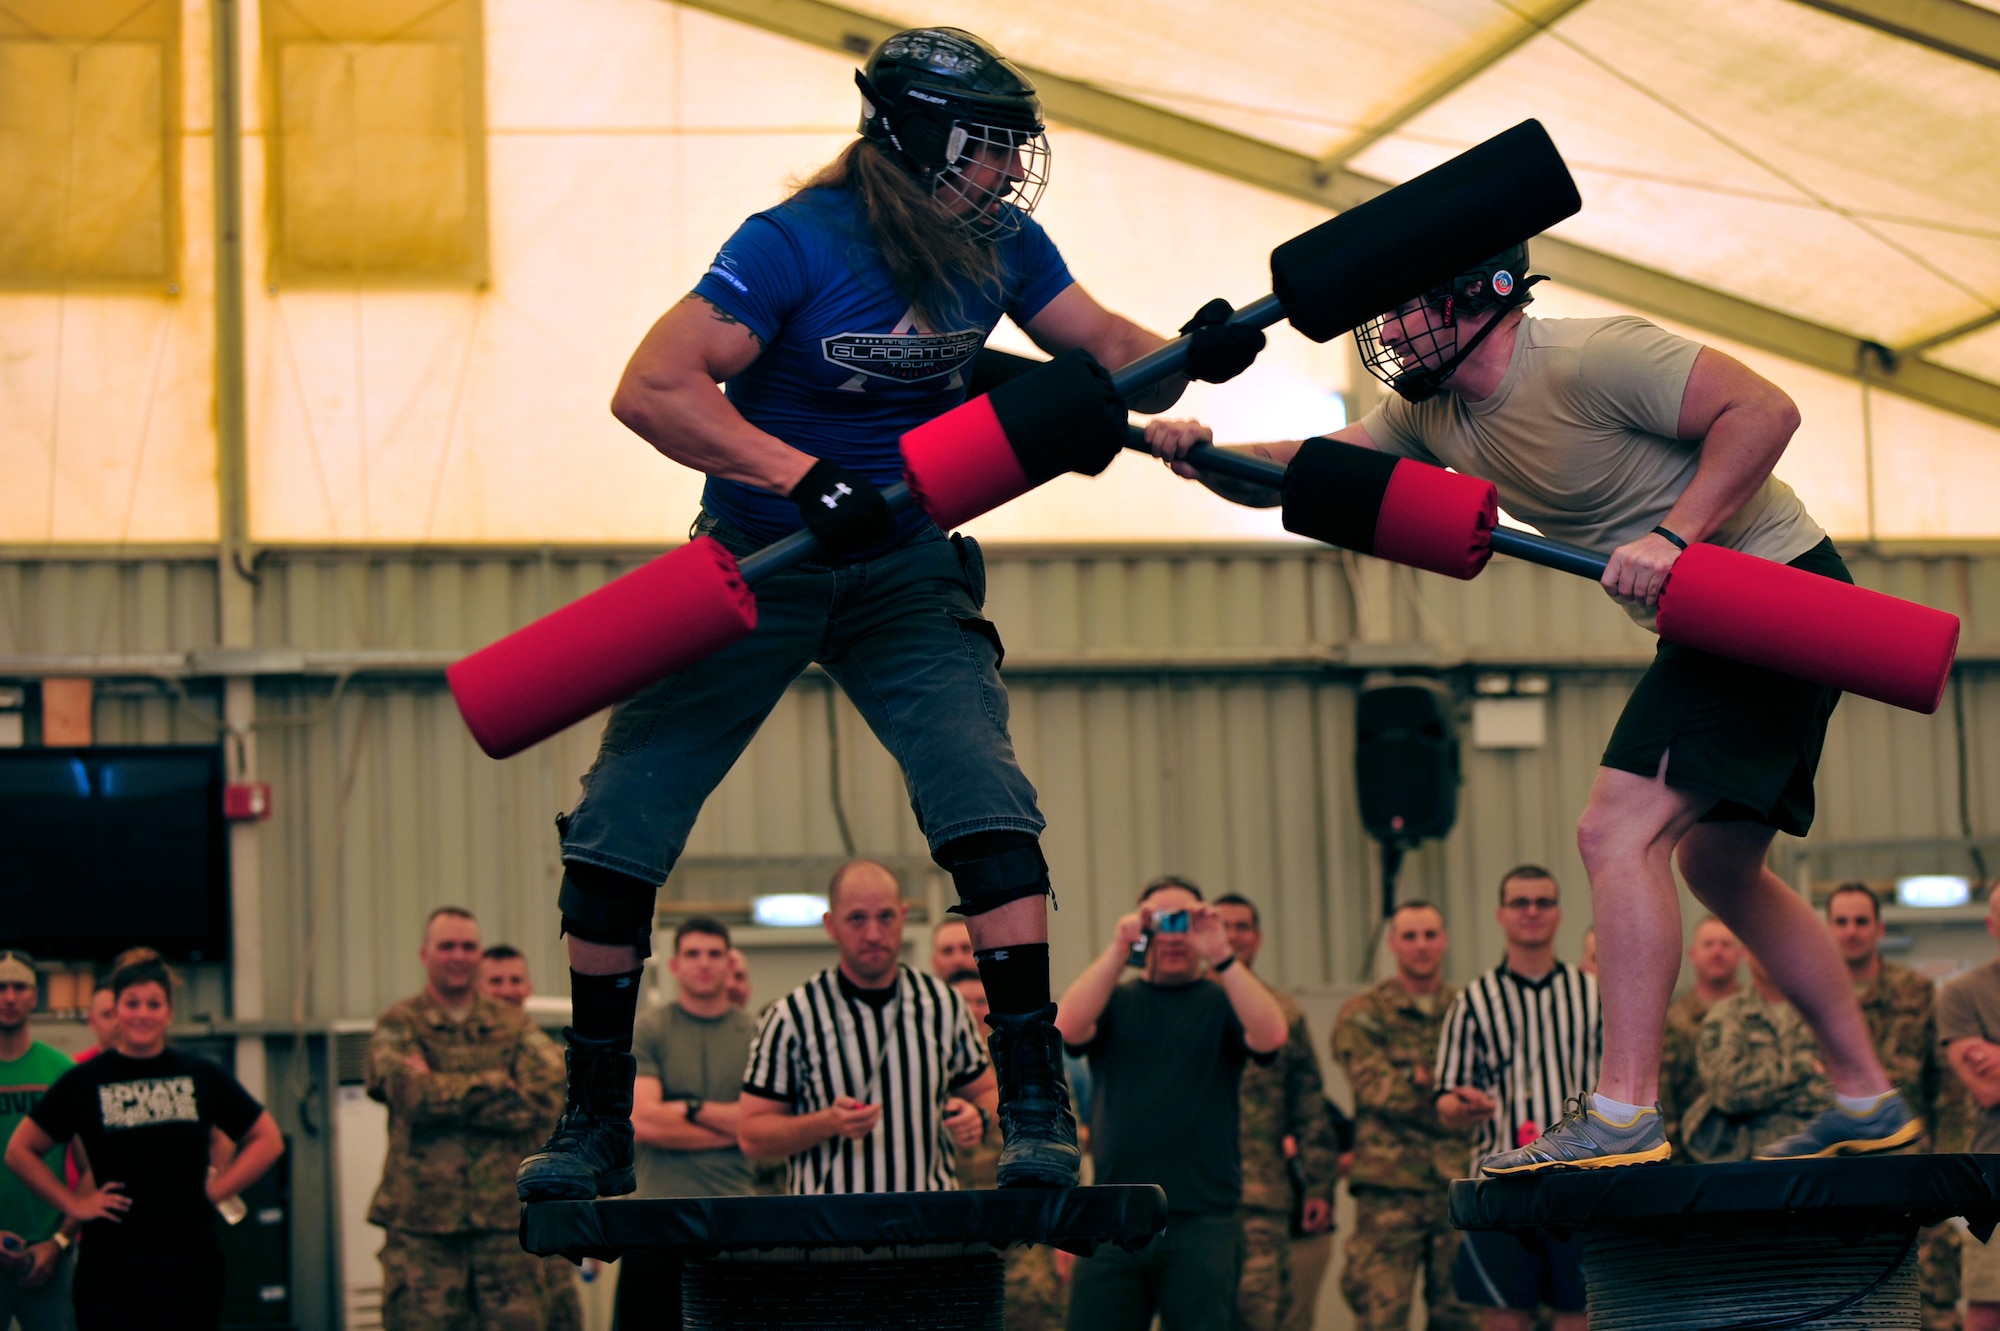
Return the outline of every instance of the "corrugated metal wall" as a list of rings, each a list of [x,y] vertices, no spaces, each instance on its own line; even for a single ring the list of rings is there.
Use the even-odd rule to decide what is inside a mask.
[[[1015,742],[1042,795],[1060,897],[1055,967],[1067,976],[1098,949],[1141,881],[1170,869],[1259,900],[1269,916],[1266,974],[1291,986],[1352,981],[1364,974],[1376,870],[1351,789],[1355,689],[1372,668],[1547,668],[1553,675],[1546,746],[1530,750],[1465,750],[1466,781],[1454,835],[1409,857],[1402,891],[1442,901],[1456,927],[1455,973],[1473,972],[1498,952],[1491,888],[1504,868],[1526,859],[1550,864],[1570,888],[1569,950],[1588,919],[1572,831],[1604,740],[1651,643],[1587,583],[1504,561],[1469,586],[1305,548],[989,550],[989,612],[1006,635]],[[258,645],[302,652],[306,671],[271,674],[259,684],[259,760],[277,801],[262,847],[272,1015],[366,1016],[419,983],[414,951],[422,916],[448,900],[477,910],[490,936],[518,942],[544,976],[560,975],[551,896],[559,873],[551,816],[572,802],[599,724],[591,721],[505,764],[485,759],[462,729],[439,674],[442,662],[614,576],[634,559],[572,552],[348,552],[271,552],[259,566]],[[1838,714],[1822,768],[1819,868],[1826,873],[1926,868],[1951,849],[1839,850],[1839,842],[2000,833],[2000,557],[1857,559],[1862,581],[1957,609],[1968,618],[1959,690],[1932,719],[1850,699]],[[196,559],[0,563],[0,676],[91,670],[103,676],[97,723],[103,741],[198,742],[215,735],[216,687],[176,661],[214,645],[214,566]],[[834,789],[858,850],[917,865],[926,857],[896,768],[845,701],[813,674],[795,686],[706,811],[669,892],[702,900],[781,882],[811,884],[844,851]]]

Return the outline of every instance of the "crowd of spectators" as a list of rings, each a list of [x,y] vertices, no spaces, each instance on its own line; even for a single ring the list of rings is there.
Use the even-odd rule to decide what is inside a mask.
[[[1341,1007],[1326,1046],[1352,1093],[1352,1119],[1328,1098],[1304,1010],[1256,976],[1264,923],[1256,903],[1170,875],[1147,884],[1058,1005],[1066,1071],[1093,1182],[1158,1184],[1170,1199],[1167,1233],[1136,1253],[1107,1247],[1085,1258],[1019,1245],[1005,1257],[1008,1330],[1309,1331],[1334,1254],[1334,1184],[1346,1177],[1354,1212],[1337,1283],[1360,1331],[1405,1331],[1419,1297],[1433,1331],[1583,1331],[1588,1317],[1578,1246],[1566,1236],[1461,1235],[1447,1223],[1446,1190],[1489,1155],[1535,1137],[1596,1081],[1602,1032],[1594,967],[1555,955],[1563,901],[1553,873],[1523,864],[1498,884],[1503,959],[1459,989],[1444,980],[1450,937],[1438,906],[1404,900],[1382,925],[1389,975]],[[746,959],[719,918],[684,918],[664,963],[673,994],[641,1015],[633,1044],[637,1196],[822,1194],[993,1187],[1000,1143],[984,986],[962,921],[937,923],[924,970],[903,961],[908,905],[888,867],[856,859],[832,878],[825,924],[837,961],[756,1011]],[[8,1144],[0,1184],[0,1326],[42,1331],[219,1326],[226,1277],[213,1216],[268,1170],[285,1148],[272,1116],[223,1069],[168,1045],[177,978],[153,951],[122,956],[86,1011],[94,1044],[74,1060],[33,1037],[37,963],[0,949],[0,1116]],[[430,914],[417,951],[425,986],[381,1015],[367,1049],[367,1092],[387,1107],[388,1153],[368,1218],[382,1229],[382,1323],[388,1331],[582,1329],[577,1266],[520,1250],[513,1167],[552,1127],[562,1107],[563,1052],[528,1015],[534,977],[518,948],[484,944],[473,914],[449,905]],[[1756,958],[1712,915],[1696,922],[1687,954],[1689,985],[1669,1011],[1660,1095],[1677,1163],[1743,1160],[1817,1111],[1829,1091],[1811,1031]],[[1858,882],[1832,891],[1824,913],[1886,1070],[1932,1130],[1917,1149],[2000,1151],[2000,959],[1943,986],[1882,956],[1885,926],[1876,894]],[[2000,1331],[2000,1248],[1944,1223],[1920,1236],[1924,1331]],[[666,1258],[627,1256],[618,1269],[618,1324],[678,1324],[679,1268]],[[1986,926],[2000,940],[2000,898]]]

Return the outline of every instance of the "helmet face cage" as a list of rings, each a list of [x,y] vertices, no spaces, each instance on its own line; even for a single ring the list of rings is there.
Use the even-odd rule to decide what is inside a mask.
[[[1521,244],[1368,322],[1354,332],[1361,358],[1368,370],[1408,401],[1420,402],[1436,394],[1468,354],[1501,322],[1499,318],[1492,319],[1462,344],[1459,335],[1459,317],[1520,308],[1532,300],[1530,287],[1543,278],[1526,273],[1529,252]]]
[[[1435,394],[1458,359],[1458,329],[1454,296],[1429,293],[1372,319],[1355,331],[1362,363],[1375,376],[1409,401],[1421,401]]]
[[[1021,231],[1022,220],[1033,212],[1048,181],[1051,155],[1046,136],[1041,130],[1010,129],[994,125],[954,122],[946,146],[947,166],[931,175],[932,194],[978,240],[991,243]]]

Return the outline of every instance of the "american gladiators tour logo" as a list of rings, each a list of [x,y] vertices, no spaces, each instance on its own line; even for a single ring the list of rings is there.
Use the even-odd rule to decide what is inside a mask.
[[[969,364],[984,344],[986,334],[974,328],[939,334],[922,327],[910,310],[888,334],[844,333],[822,339],[822,355],[827,362],[854,373],[840,388],[844,391],[864,392],[866,379],[874,378],[909,384],[950,375],[952,388],[964,386],[960,371]]]

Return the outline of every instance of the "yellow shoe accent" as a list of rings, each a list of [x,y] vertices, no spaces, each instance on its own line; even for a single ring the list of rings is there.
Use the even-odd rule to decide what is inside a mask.
[[[1893,1151],[1916,1141],[1925,1130],[1922,1121],[1911,1119],[1887,1137],[1875,1139],[1857,1139],[1838,1142],[1820,1151],[1807,1155],[1781,1156],[1753,1155],[1754,1160],[1778,1162],[1794,1160],[1836,1158],[1843,1155],[1863,1155]]]
[[[1586,1170],[1659,1163],[1664,1163],[1670,1159],[1672,1153],[1670,1145],[1663,1143],[1643,1151],[1608,1155],[1577,1161],[1538,1161],[1509,1168],[1494,1169],[1489,1165],[1481,1165],[1481,1172],[1493,1177],[1501,1177],[1549,1171],[1574,1170]]]

